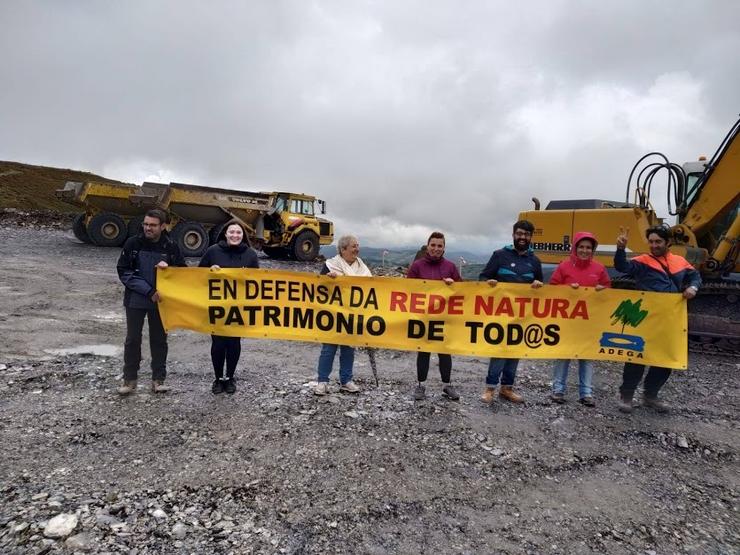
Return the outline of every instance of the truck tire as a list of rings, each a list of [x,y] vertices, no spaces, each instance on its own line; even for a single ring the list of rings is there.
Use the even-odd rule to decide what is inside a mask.
[[[112,213],[100,213],[93,217],[88,224],[87,231],[89,236],[93,243],[98,246],[117,247],[122,245],[125,241],[128,235],[128,230],[125,222],[119,215]]]
[[[93,243],[89,236],[87,230],[86,223],[85,225],[86,214],[83,213],[76,216],[74,220],[72,225],[72,229],[73,233],[76,238],[84,243],[91,244]]]
[[[184,257],[199,257],[203,255],[209,246],[209,239],[208,234],[200,223],[196,222],[180,222],[172,229],[172,238],[178,245]]]
[[[131,237],[139,235],[144,231],[142,226],[144,218],[143,216],[133,216],[129,221],[127,226],[128,232],[128,236]]]
[[[304,230],[295,237],[293,244],[292,253],[296,260],[304,262],[312,261],[319,255],[319,237],[312,230]]]

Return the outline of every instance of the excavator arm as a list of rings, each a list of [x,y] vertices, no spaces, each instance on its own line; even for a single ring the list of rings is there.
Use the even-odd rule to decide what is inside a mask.
[[[725,274],[737,270],[740,233],[740,212],[738,208],[740,201],[740,119],[727,135],[698,181],[687,192],[684,206],[680,207],[680,224],[674,228],[674,234],[687,239],[693,235],[697,245],[707,250],[710,255],[703,268],[705,272]]]
[[[706,163],[706,169],[702,177],[691,188],[696,190],[696,194],[688,190],[687,197],[689,203],[681,223],[687,226],[698,236],[706,229],[715,223],[737,205],[740,195],[740,120],[738,120],[717,151],[710,162]]]

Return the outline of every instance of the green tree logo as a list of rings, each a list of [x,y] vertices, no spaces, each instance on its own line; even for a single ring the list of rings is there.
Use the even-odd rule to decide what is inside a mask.
[[[634,303],[629,300],[624,300],[611,315],[613,325],[614,325],[621,321],[622,327],[622,332],[623,334],[626,324],[636,328],[648,315],[648,310],[641,310],[641,305],[642,299],[640,299]]]

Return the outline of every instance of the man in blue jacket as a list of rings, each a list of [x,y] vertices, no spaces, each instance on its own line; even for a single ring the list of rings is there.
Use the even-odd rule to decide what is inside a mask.
[[[701,285],[701,276],[685,258],[668,252],[670,235],[668,228],[662,227],[653,227],[645,230],[651,254],[639,255],[628,262],[625,249],[627,245],[629,229],[620,228],[620,234],[617,238],[614,265],[615,269],[634,278],[638,290],[673,293],[680,292],[686,300],[693,298]],[[643,405],[664,413],[669,411],[668,406],[658,398],[658,393],[671,374],[671,369],[651,366],[644,381]],[[627,362],[624,367],[622,384],[620,388],[619,411],[631,414],[633,408],[632,402],[635,391],[641,380],[645,370],[645,365]]]
[[[486,266],[479,276],[479,281],[485,281],[491,286],[496,286],[498,282],[531,284],[532,289],[542,287],[543,283],[543,274],[540,260],[536,257],[530,246],[534,226],[530,221],[522,220],[515,223],[513,227],[512,244],[494,252]],[[481,397],[482,402],[489,404],[493,402],[498,385],[501,384],[499,396],[514,403],[523,403],[523,397],[512,390],[514,382],[519,359],[491,358],[489,364],[486,382],[486,388]]]
[[[129,238],[125,243],[117,264],[118,277],[125,287],[124,300],[127,330],[124,348],[124,384],[117,389],[120,395],[127,395],[136,391],[138,371],[140,366],[142,334],[144,320],[148,319],[152,375],[152,391],[160,394],[169,390],[164,384],[166,376],[167,338],[157,307],[160,297],[159,293],[156,289],[156,269],[171,266],[187,266],[177,244],[169,238],[165,231],[166,215],[160,210],[149,210],[143,220],[143,233]]]

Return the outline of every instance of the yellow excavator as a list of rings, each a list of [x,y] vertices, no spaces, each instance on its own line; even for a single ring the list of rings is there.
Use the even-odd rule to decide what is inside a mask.
[[[532,198],[536,209],[520,213],[520,219],[530,220],[536,226],[531,245],[543,263],[557,264],[569,255],[572,238],[577,231],[590,231],[596,234],[600,241],[595,257],[613,272],[613,259],[616,237],[621,227],[631,229],[627,254],[628,259],[650,251],[644,233],[650,226],[667,225],[656,214],[650,201],[653,186],[659,178],[666,178],[669,214],[676,217],[676,224],[668,226],[672,235],[671,252],[683,256],[701,272],[704,283],[699,295],[689,303],[689,333],[692,349],[735,355],[740,352],[740,209],[740,119],[726,136],[710,160],[704,158],[680,166],[671,162],[662,154],[655,152],[643,156],[633,168],[628,180],[626,196],[624,202],[593,199],[569,200],[553,200],[541,211],[539,199]],[[633,285],[629,279],[616,277],[613,281],[614,287],[629,288]]]

